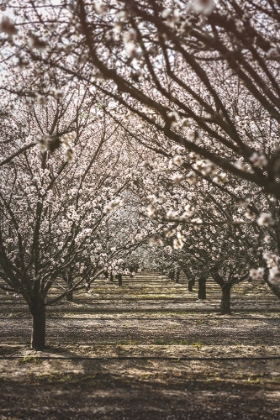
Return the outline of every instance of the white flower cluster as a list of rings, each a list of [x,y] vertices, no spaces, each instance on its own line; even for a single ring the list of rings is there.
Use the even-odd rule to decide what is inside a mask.
[[[271,213],[261,213],[258,219],[257,220],[257,224],[260,226],[265,226],[265,227],[269,226],[273,224],[273,219]]]
[[[280,286],[280,271],[278,266],[273,266],[269,271],[269,281],[271,284]]]
[[[185,177],[181,174],[177,172],[173,174],[171,178],[171,181],[175,184],[179,184],[184,178]]]
[[[184,245],[185,238],[184,237],[181,233],[182,232],[177,232],[177,239],[176,237],[173,241],[173,245],[174,249],[182,249]]]
[[[249,165],[243,161],[243,158],[241,158],[237,160],[234,164],[234,165],[236,168],[245,172],[251,172],[252,170],[250,166],[251,165]]]
[[[279,58],[279,50],[277,48],[273,47],[272,47],[268,50],[267,55],[267,57],[271,59],[275,58]]]
[[[164,244],[162,240],[160,238],[156,237],[151,237],[149,240],[149,245],[152,246],[163,246]]]
[[[194,171],[190,171],[186,176],[186,181],[191,185],[195,185],[197,182],[197,177],[195,172]]]
[[[266,158],[265,155],[254,152],[249,159],[253,166],[258,167],[265,167],[267,164],[268,163]]]
[[[95,8],[96,12],[100,15],[105,15],[107,11],[107,7],[103,2],[99,1],[95,3]]]
[[[147,215],[149,218],[153,218],[155,214],[156,210],[156,207],[152,204],[150,204],[147,208]]]
[[[74,156],[74,152],[73,143],[75,139],[76,134],[72,132],[66,134],[61,137],[61,141],[65,154],[65,159],[67,162],[71,162],[73,160]]]
[[[165,238],[170,238],[176,234],[176,230],[174,229],[172,229],[168,231],[165,236],[167,237]]]
[[[250,277],[253,279],[251,280],[259,281],[257,280],[262,280],[263,278],[264,272],[264,268],[260,267],[256,269],[251,269],[250,272]]]
[[[122,205],[122,200],[119,198],[117,198],[113,200],[109,203],[105,205],[104,209],[104,213],[106,214],[113,211],[117,208]]]
[[[126,32],[125,32],[123,36],[123,40],[125,44],[132,42],[135,42],[137,37],[137,33],[135,29],[131,28]]]
[[[264,238],[264,242],[268,244],[271,242],[271,237],[268,235],[267,234]]]
[[[162,14],[162,18],[167,21],[167,23],[171,26],[172,26],[177,22],[180,20],[180,11],[177,9],[172,10],[172,9],[167,8],[163,10]]]
[[[138,48],[136,43],[137,41],[137,33],[135,29],[131,28],[129,28],[123,35],[123,40],[125,47],[125,51],[128,57],[133,58],[139,59],[142,55],[142,51],[139,47]]]
[[[172,247],[169,245],[165,247],[164,250],[168,255],[171,255],[173,251]]]
[[[277,266],[278,261],[278,257],[274,254],[273,254],[269,251],[265,251],[267,252],[264,252],[263,256],[265,260],[268,267],[269,268],[273,268],[271,267]]]
[[[228,182],[228,178],[226,173],[224,172],[220,172],[222,173],[218,173],[213,179],[213,181],[217,184],[222,185],[220,184],[224,184]]]
[[[176,155],[172,160],[173,163],[177,166],[182,166],[184,162],[183,157],[179,155]]]
[[[63,92],[60,90],[55,88],[51,88],[49,92],[51,96],[52,95],[55,99],[61,99],[63,95]]]
[[[266,251],[268,252],[264,252],[263,256],[269,269],[269,282],[274,285],[280,286],[280,272],[278,264],[279,260],[279,259],[276,255],[271,253],[272,252]]]
[[[207,176],[207,175],[212,176],[216,174],[217,173],[217,169],[215,165],[211,162],[210,161],[198,160],[193,166],[194,169],[200,172],[201,172],[202,175]],[[221,173],[220,175],[216,175],[220,178],[225,180],[227,177],[225,173]]]
[[[196,13],[201,14],[206,16],[210,15],[213,11],[215,7],[215,3],[214,0],[193,0],[192,4],[192,8]]]

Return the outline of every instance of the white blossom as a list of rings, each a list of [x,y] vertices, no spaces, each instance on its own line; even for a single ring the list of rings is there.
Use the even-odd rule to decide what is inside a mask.
[[[267,57],[270,58],[278,58],[279,56],[279,51],[275,48],[273,47],[269,49],[267,53]]]
[[[186,178],[187,182],[191,185],[195,185],[197,182],[197,177],[194,171],[190,171],[186,176]]]
[[[264,273],[264,268],[260,267],[256,269],[251,269],[250,272],[250,277],[254,280],[262,280]]]
[[[184,176],[182,174],[176,173],[172,175],[171,179],[173,183],[178,184],[184,179]]]
[[[269,268],[273,268],[271,267],[277,266],[278,262],[278,257],[274,254],[269,251],[267,251],[263,253],[263,256],[265,260],[268,267]]]
[[[161,15],[163,19],[165,19],[169,16],[171,15],[172,11],[172,10],[167,8],[163,10]]]
[[[272,216],[271,213],[261,213],[258,219],[257,220],[258,225],[261,226],[270,226],[273,222]]]
[[[193,215],[195,211],[195,209],[188,204],[189,205],[186,205],[184,209],[185,209],[184,215],[188,217],[194,216]]]
[[[128,43],[132,42],[136,40],[137,34],[136,30],[132,28],[131,28],[126,32],[124,33],[123,37],[123,41],[126,43]]]
[[[193,0],[192,5],[192,9],[197,13],[205,15],[210,15],[213,11],[215,7],[215,3],[214,0]]]
[[[152,204],[150,204],[147,208],[147,214],[149,218],[153,218],[155,214],[156,210],[156,207]]]
[[[176,230],[172,229],[168,231],[165,236],[168,238],[169,238],[175,235],[176,234]]]
[[[183,162],[184,162],[182,156],[178,155],[176,155],[175,157],[174,155],[173,162],[174,164],[178,166],[182,166]]]
[[[163,242],[160,238],[156,237],[151,237],[149,240],[149,245],[152,246],[163,246]]]
[[[249,159],[253,166],[260,167],[265,167],[267,165],[267,161],[266,157],[262,154],[258,154],[257,152],[254,152]]]
[[[107,12],[107,7],[103,2],[99,1],[95,3],[95,9],[98,14],[103,15]]]
[[[280,285],[280,272],[279,267],[275,266],[269,270],[269,282],[274,285]]]
[[[184,245],[184,242],[180,240],[177,238],[176,237],[173,241],[173,245],[174,249],[182,249]]]
[[[266,243],[270,243],[271,241],[271,237],[268,235],[267,234],[264,238],[264,242]]]

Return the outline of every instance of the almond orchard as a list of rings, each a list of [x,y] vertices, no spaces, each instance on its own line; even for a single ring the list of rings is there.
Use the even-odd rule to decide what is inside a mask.
[[[55,305],[78,305],[83,296],[85,314],[90,301],[111,299],[118,306],[119,293],[125,294],[125,288],[143,281],[143,290],[155,281],[169,282],[170,294],[178,287],[178,299],[197,291],[200,305],[206,304],[214,292],[220,315],[228,316],[235,313],[237,295],[249,288],[256,303],[260,295],[276,303],[280,297],[280,79],[280,3],[276,0],[110,0],[96,1],[74,0],[0,0],[0,282],[1,298],[11,306],[25,305],[25,315],[32,317],[31,355],[48,350],[48,323]],[[213,415],[199,417],[199,412],[188,417],[163,415],[148,418],[227,418]],[[244,420],[264,417],[244,416]],[[106,418],[120,418],[111,413]],[[146,293],[139,292],[140,301]],[[3,418],[11,418],[5,411]]]

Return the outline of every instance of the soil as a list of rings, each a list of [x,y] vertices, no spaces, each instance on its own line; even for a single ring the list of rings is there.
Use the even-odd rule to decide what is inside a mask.
[[[197,301],[197,290],[188,293],[186,279],[181,278],[179,285],[156,273],[144,273],[133,278],[124,278],[123,288],[101,279],[92,286],[91,294],[81,293],[75,296],[73,302],[64,302],[48,308],[47,319],[47,347],[43,353],[30,350],[31,318],[23,301],[10,295],[0,295],[0,325],[1,333],[0,356],[0,419],[78,419],[82,420],[91,419],[168,419],[215,420],[280,419],[280,301],[263,285],[253,286],[249,282],[238,285],[232,292],[232,316],[219,316],[220,291],[217,285],[209,281],[207,285],[207,301]]]

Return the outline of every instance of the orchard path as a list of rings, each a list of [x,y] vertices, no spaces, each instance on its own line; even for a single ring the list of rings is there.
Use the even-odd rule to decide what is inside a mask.
[[[192,293],[187,290],[187,280],[181,277],[179,285],[158,273],[139,273],[134,278],[124,277],[123,287],[100,278],[93,284],[90,294],[83,292],[74,296],[74,302],[62,302],[47,309],[47,348],[45,352],[34,352],[29,349],[31,319],[23,301],[10,295],[0,294],[0,324],[1,332],[0,355],[1,382],[0,405],[0,419],[142,419],[280,419],[280,302],[271,293],[265,285],[254,286],[247,282],[236,286],[232,293],[232,316],[219,316],[220,292],[219,287],[209,280],[206,301],[198,301],[196,287]]]

